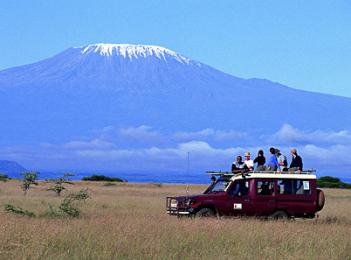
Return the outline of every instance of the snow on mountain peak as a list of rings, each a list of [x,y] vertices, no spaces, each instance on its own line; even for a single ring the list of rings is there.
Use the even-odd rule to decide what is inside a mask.
[[[81,54],[98,53],[103,56],[121,56],[125,58],[133,59],[137,59],[141,57],[155,56],[160,59],[166,61],[168,57],[176,59],[178,62],[188,64],[192,61],[191,60],[175,52],[160,46],[146,45],[119,44],[111,44],[99,43],[97,44],[92,44],[79,48],[81,48]]]

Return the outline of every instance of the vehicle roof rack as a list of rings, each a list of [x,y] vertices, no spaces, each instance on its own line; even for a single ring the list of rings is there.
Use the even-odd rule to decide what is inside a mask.
[[[313,169],[309,170],[297,171],[253,171],[237,170],[232,172],[224,171],[226,172],[218,171],[207,171],[206,173],[213,176],[239,176],[244,174],[245,175],[258,173],[271,174],[313,174],[317,171]]]

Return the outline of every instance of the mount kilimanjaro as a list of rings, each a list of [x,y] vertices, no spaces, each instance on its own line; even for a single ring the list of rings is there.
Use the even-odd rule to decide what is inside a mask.
[[[304,157],[306,167],[322,169],[326,173],[334,173],[337,166],[346,176],[351,167],[350,163],[351,121],[351,98],[342,97],[299,90],[263,79],[243,79],[227,74],[165,48],[157,46],[121,44],[94,44],[86,46],[70,48],[50,58],[31,64],[0,71],[0,159],[15,160],[31,168],[46,171],[109,171],[159,173],[163,177],[170,169],[174,172],[184,172],[184,160],[190,150],[192,171],[202,171],[210,168],[227,169],[233,157],[248,150],[253,152],[260,148],[267,150],[271,145],[280,147],[288,155],[289,147],[297,147]],[[333,161],[338,154],[343,154],[342,162]]]
[[[190,59],[165,48],[156,46],[119,44],[94,44],[86,46],[70,48],[50,58],[31,64],[0,71],[0,101],[2,105],[0,112],[0,124],[1,144],[31,144],[43,142],[59,142],[81,134],[89,130],[110,125],[149,125],[164,129],[189,131],[202,129],[214,126],[218,129],[236,129],[242,131],[251,131],[263,134],[278,128],[286,122],[301,129],[349,129],[351,124],[349,113],[351,109],[351,98],[341,97],[298,90],[263,79],[243,79],[224,73],[204,64]]]

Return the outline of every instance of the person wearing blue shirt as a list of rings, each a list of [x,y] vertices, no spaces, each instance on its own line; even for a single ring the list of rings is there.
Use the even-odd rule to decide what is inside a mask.
[[[279,168],[279,164],[275,153],[275,148],[271,147],[269,151],[270,151],[271,155],[271,157],[270,158],[267,167],[268,165],[268,170],[272,170],[275,171]]]

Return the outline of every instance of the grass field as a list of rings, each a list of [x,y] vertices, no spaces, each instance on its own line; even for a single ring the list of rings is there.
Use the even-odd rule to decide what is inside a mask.
[[[51,192],[47,191],[48,184],[42,183],[29,191],[25,198],[16,180],[0,184],[0,259],[235,259],[351,259],[351,190],[324,190],[326,194],[326,204],[318,219],[280,222],[246,219],[179,219],[165,215],[165,196],[185,194],[185,185],[166,185],[119,183],[114,186],[106,186],[102,183],[77,182],[71,186],[67,186],[70,191],[77,191],[82,188],[88,188],[92,198],[81,205],[82,215],[77,219],[39,217],[32,218],[13,215],[4,211],[4,203],[11,203],[39,214],[44,213],[48,207],[48,203],[58,205],[61,199]],[[190,193],[198,193],[205,189],[204,185],[190,185]]]

